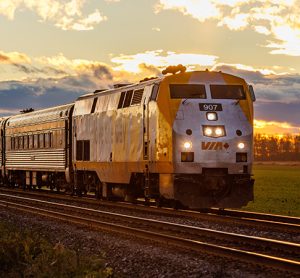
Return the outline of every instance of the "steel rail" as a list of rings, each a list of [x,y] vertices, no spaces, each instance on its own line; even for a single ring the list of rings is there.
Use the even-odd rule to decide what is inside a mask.
[[[283,223],[295,224],[300,225],[300,219],[299,217],[287,216],[278,215],[274,214],[270,214],[255,212],[245,211],[230,209],[225,209],[211,208],[206,210],[208,213],[212,213],[220,215],[230,216],[237,217],[251,218],[251,219],[255,218],[255,219],[271,221]]]
[[[176,210],[168,208],[161,208],[150,206],[140,205],[121,202],[114,202],[102,200],[101,201],[89,198],[80,197],[76,197],[60,194],[50,194],[46,191],[40,192],[30,192],[21,190],[0,188],[0,192],[15,192],[32,196],[47,197],[51,195],[52,198],[63,200],[67,200],[81,204],[85,203],[98,206],[100,205],[117,208],[132,209],[145,212],[161,214],[173,216],[188,217],[204,221],[210,221],[234,225],[251,227],[255,226],[264,229],[281,231],[282,232],[294,233],[299,234],[300,232],[300,224],[291,223],[290,224],[285,216],[280,217],[276,216],[272,221],[271,215],[268,214],[269,220],[261,218],[265,214],[258,214],[261,216],[257,219],[255,218],[251,218],[251,213],[242,214],[233,216],[228,215],[224,215],[218,211],[217,213],[215,209],[213,213],[206,212],[206,213],[190,210]],[[300,219],[295,217],[294,217],[291,219]],[[256,213],[252,214],[256,216]],[[282,222],[279,220],[285,220]]]
[[[140,218],[142,217],[131,216],[115,213],[110,212],[106,212],[88,208],[80,208],[76,206],[63,204],[59,204],[46,201],[36,200],[30,199],[25,197],[21,197],[15,196],[14,198],[28,201],[62,208],[63,210],[70,209],[78,213],[83,214],[92,214],[98,217],[100,216],[104,218],[113,218],[118,221],[124,221],[132,223],[137,223],[140,225],[147,225],[159,229],[163,229],[167,228],[171,230],[174,230],[193,235],[210,237],[215,239],[224,240],[229,240],[237,242],[243,242],[244,244],[259,245],[263,245],[264,247],[273,248],[287,252],[291,252],[300,254],[300,244],[258,237],[252,236],[242,235],[233,233],[218,231],[210,229],[191,226],[150,219]],[[12,197],[9,195],[0,194],[0,196],[7,197]]]
[[[133,223],[146,226],[160,230],[168,229],[177,232],[203,237],[203,236],[215,239],[236,242],[242,242],[244,246],[246,244],[257,246],[262,246],[265,248],[270,248],[300,255],[300,244],[259,237],[244,235],[233,233],[225,232],[204,228],[174,223],[146,218],[144,218],[116,213],[97,210],[89,208],[84,208],[71,205],[54,203],[52,202],[33,199],[23,197],[0,194],[0,197],[6,197],[24,201],[33,202],[39,205],[40,204],[50,206],[57,208],[58,207],[64,210],[71,210],[81,214],[87,215],[87,214],[99,217],[111,219],[122,222]]]
[[[37,208],[32,206],[3,201],[1,201],[0,206],[8,208],[11,208],[43,216],[49,217],[53,219],[65,221],[98,229],[133,235],[143,238],[161,242],[165,244],[171,245],[203,253],[207,253],[212,255],[224,257],[253,264],[265,266],[284,271],[300,274],[300,262],[282,258],[246,251],[236,249],[203,242],[154,232],[106,222],[85,217],[81,217],[71,214],[63,213],[46,209]]]

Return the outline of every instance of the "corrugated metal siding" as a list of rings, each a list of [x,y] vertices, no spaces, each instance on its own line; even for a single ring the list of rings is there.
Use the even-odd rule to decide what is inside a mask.
[[[25,126],[44,123],[45,122],[50,122],[69,119],[68,118],[69,112],[73,106],[75,104],[66,104],[68,105],[64,105],[41,110],[29,113],[21,114],[14,116],[13,116],[8,120],[7,124],[7,128]]]
[[[49,171],[56,170],[63,170],[66,168],[66,164],[65,149],[56,149],[54,150],[41,150],[19,151],[11,151],[6,153],[6,169],[10,170],[11,169],[34,169],[32,170],[44,169]]]

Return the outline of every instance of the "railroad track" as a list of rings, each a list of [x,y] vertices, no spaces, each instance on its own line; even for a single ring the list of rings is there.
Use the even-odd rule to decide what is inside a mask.
[[[47,190],[33,191],[25,191],[16,189],[0,188],[0,192],[5,193],[18,194],[26,196],[34,196],[40,198],[47,198],[78,203],[79,205],[86,204],[99,207],[99,205],[108,207],[119,208],[138,211],[146,213],[156,214],[175,217],[174,216],[187,218],[191,218],[202,221],[206,221],[227,224],[225,225],[230,225],[246,227],[255,227],[256,229],[271,230],[299,235],[300,233],[300,218],[259,213],[247,212],[244,211],[230,210],[209,209],[201,212],[188,210],[176,210],[168,208],[160,208],[153,206],[148,206],[140,204],[133,204],[121,202],[114,202],[102,200],[97,200],[94,198],[80,197],[74,197],[63,194],[56,194]]]
[[[203,211],[203,212],[215,214],[220,215],[235,217],[241,217],[251,219],[263,220],[281,223],[295,224],[300,225],[300,218],[297,217],[269,214],[252,212],[236,210],[224,209],[224,210],[216,208],[212,208],[208,209]]]
[[[0,194],[0,206],[7,208],[11,208],[55,219],[87,226],[93,228],[121,233],[140,237],[195,251],[202,253],[206,253],[249,263],[286,271],[292,274],[300,274],[300,244],[263,238],[247,236],[239,234],[229,233],[213,230],[178,224],[146,218],[132,216],[108,212],[87,208],[24,197],[5,194]]]

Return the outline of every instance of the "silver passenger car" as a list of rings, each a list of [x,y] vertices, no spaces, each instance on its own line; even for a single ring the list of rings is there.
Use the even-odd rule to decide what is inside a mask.
[[[64,185],[65,181],[70,181],[70,156],[72,140],[71,139],[71,119],[74,104],[69,104],[61,106],[13,116],[8,119],[5,125],[6,134],[5,135],[6,140],[5,165],[6,176],[11,185],[28,186],[39,186],[46,184],[52,187],[57,186],[58,188]]]

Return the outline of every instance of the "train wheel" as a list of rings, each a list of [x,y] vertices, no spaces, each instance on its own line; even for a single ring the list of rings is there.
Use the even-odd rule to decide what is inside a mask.
[[[74,184],[71,184],[69,190],[71,196],[74,196],[75,194]]]
[[[168,200],[168,203],[169,207],[170,207],[176,210],[181,208],[182,207],[181,203],[177,200],[171,199],[173,200]]]
[[[82,193],[81,189],[76,189],[76,194],[78,197],[82,197]]]
[[[162,197],[158,197],[155,199],[155,203],[156,207],[160,208],[161,207],[162,207],[164,203],[164,199]]]
[[[102,197],[102,186],[100,182],[97,182],[95,186],[95,195],[96,199],[101,199]]]
[[[145,204],[146,206],[150,206],[150,198],[146,197],[145,198]]]

